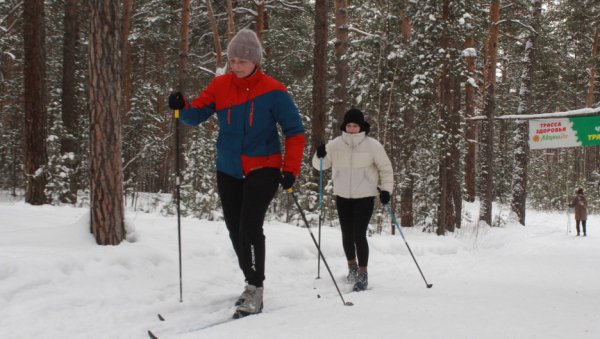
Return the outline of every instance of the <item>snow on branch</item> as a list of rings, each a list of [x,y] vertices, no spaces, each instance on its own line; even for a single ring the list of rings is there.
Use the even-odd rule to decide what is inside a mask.
[[[251,9],[243,7],[237,7],[232,10],[237,14],[242,14],[246,13],[254,16],[258,16],[258,13],[255,11]]]
[[[513,115],[508,115],[498,116],[494,119],[507,120],[528,120],[532,119],[553,118],[562,118],[580,116],[596,115],[600,114],[600,107],[595,108],[585,108],[567,111],[559,112],[547,113],[535,114]],[[485,116],[477,116],[473,117],[467,118],[467,120],[485,120],[488,118]]]
[[[520,21],[516,20],[507,19],[503,20],[500,20],[494,24],[499,25],[503,23],[516,23],[520,25],[525,28],[531,32],[535,34],[537,34],[537,32],[532,26],[525,24]]]
[[[380,36],[376,34],[369,33],[358,29],[352,26],[348,26],[348,31],[354,32],[367,37],[380,38]]]

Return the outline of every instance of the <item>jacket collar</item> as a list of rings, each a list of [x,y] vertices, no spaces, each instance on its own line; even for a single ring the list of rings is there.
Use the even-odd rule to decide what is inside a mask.
[[[257,67],[254,73],[244,78],[238,78],[235,74],[231,73],[230,72],[233,84],[240,89],[245,90],[249,90],[255,86],[262,78],[264,74],[262,72],[259,67]]]
[[[362,132],[353,134],[345,133],[347,132],[342,132],[342,140],[351,147],[355,147],[365,140],[366,136],[365,132]]]

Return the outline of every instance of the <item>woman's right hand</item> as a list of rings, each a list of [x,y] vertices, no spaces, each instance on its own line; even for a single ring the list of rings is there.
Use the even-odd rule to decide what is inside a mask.
[[[185,108],[185,99],[182,93],[180,92],[174,92],[172,93],[171,93],[168,99],[168,103],[170,108],[174,110],[180,110]]]

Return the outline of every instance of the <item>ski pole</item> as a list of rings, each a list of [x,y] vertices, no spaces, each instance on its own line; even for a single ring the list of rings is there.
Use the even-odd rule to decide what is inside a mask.
[[[319,180],[319,215],[318,236],[318,246],[320,249],[321,241],[321,236],[322,216],[323,212],[322,205],[323,191],[322,187],[323,173],[323,158],[320,158]],[[317,279],[320,279],[320,255],[318,255],[318,272]]]
[[[427,289],[428,288],[432,288],[432,284],[428,283],[425,278],[422,271],[417,262],[407,242],[395,217],[394,213],[393,213],[389,204],[385,204],[384,206],[385,206],[389,213],[392,219],[392,220],[403,239],[421,275],[426,284]]]
[[[345,306],[353,306],[353,303],[349,301],[345,301],[335,279],[325,258],[312,232],[303,210],[300,205],[294,193],[292,188],[289,188],[288,191],[291,195],[298,209],[307,228],[314,243],[317,248],[319,255],[322,259],[336,288],[339,295],[342,301]]]
[[[175,126],[175,130],[176,138],[175,136],[176,150],[176,162],[175,166],[176,170],[176,205],[177,213],[178,235],[179,266],[179,276],[180,298],[180,303],[183,302],[182,291],[183,291],[182,284],[182,266],[181,233],[180,198],[180,144],[179,121],[179,110],[174,110]]]

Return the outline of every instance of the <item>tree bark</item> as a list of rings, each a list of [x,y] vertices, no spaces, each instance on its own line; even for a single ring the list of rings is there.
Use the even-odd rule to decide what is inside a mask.
[[[443,235],[447,231],[453,232],[456,227],[460,227],[460,218],[462,198],[458,177],[460,154],[458,146],[458,140],[460,121],[460,82],[452,58],[447,58],[443,60],[438,89],[440,114],[440,129],[444,136],[440,141],[439,165],[440,205],[438,221],[437,235]],[[457,48],[455,39],[449,30],[451,17],[450,12],[450,0],[444,0],[442,4],[442,20],[447,23],[444,27],[440,41],[440,48],[449,52]]]
[[[121,90],[121,75],[122,61],[120,57],[121,41],[121,22],[119,17],[120,9],[119,2],[108,0],[89,0],[89,91],[90,113],[90,181],[91,231],[99,245],[118,245],[125,237],[124,211],[123,198],[123,179],[121,153],[120,112]]]
[[[71,174],[69,178],[69,192],[59,199],[65,203],[75,203],[77,200],[78,182],[75,171],[76,171],[81,157],[80,150],[78,146],[79,140],[79,118],[78,103],[76,91],[77,82],[76,77],[76,66],[77,50],[79,30],[80,4],[78,0],[66,0],[65,3],[63,61],[62,96],[62,120],[65,133],[61,139],[61,154],[72,154],[73,158],[65,164],[71,169]]]
[[[416,149],[416,141],[411,131],[413,131],[415,127],[415,115],[411,108],[405,108],[402,114],[403,122],[403,130],[401,134],[406,137],[402,140],[401,155],[401,161],[404,165],[404,173],[400,187],[400,223],[402,227],[410,227],[414,226],[413,211],[413,201],[415,178],[412,169],[416,168],[414,161],[414,153]]]
[[[232,0],[227,0],[227,33],[228,43],[232,39],[235,33],[234,22],[233,7]]]
[[[335,74],[334,97],[334,106],[333,108],[337,123],[341,123],[344,115],[348,108],[347,89],[347,84],[349,67],[347,62],[344,57],[348,49],[348,0],[335,0],[336,9],[335,18],[336,35],[335,44]],[[335,135],[340,135],[341,131],[335,126],[333,129]]]
[[[122,57],[123,61],[122,72],[122,110],[121,117],[123,125],[129,125],[129,116],[132,106],[131,100],[133,95],[132,82],[132,58],[131,45],[129,42],[129,37],[131,33],[131,25],[133,6],[133,0],[123,0],[122,36],[121,38],[122,48]]]
[[[529,153],[529,147],[528,142],[529,136],[528,125],[527,121],[517,121],[517,129],[515,133],[516,148],[514,152],[515,158],[515,164],[513,174],[511,211],[516,214],[520,224],[525,225],[526,202]],[[533,87],[533,79],[536,60],[537,41],[540,28],[541,0],[533,0],[531,6],[530,20],[529,24],[534,31],[528,31],[528,37],[525,47],[523,62],[523,68],[519,93],[519,105],[517,110],[517,114],[531,114],[535,113],[532,105],[533,97],[532,89]]]
[[[211,3],[211,0],[205,0],[206,5],[207,9],[207,13],[211,27],[213,35],[213,39],[216,57],[216,69],[217,71],[223,67],[222,56],[222,51],[218,31],[216,20],[214,14]]]
[[[256,5],[256,10],[257,14],[256,21],[256,33],[261,43],[265,42],[264,41],[264,34],[266,17],[266,13],[265,2],[261,0],[262,1],[255,1]]]
[[[182,15],[181,19],[180,42],[179,50],[178,69],[178,86],[177,90],[183,93],[187,88],[186,67],[189,48],[189,32],[190,10],[191,6],[190,4],[190,0],[182,0]]]
[[[477,124],[473,122],[467,122],[466,127],[465,135],[467,150],[465,157],[465,181],[466,199],[469,203],[475,201],[476,191],[476,174],[477,136]],[[465,117],[468,118],[475,116],[475,89],[474,85],[467,82],[465,85]],[[473,56],[467,56],[466,60],[468,77],[469,75],[474,82],[475,72],[475,64]],[[475,46],[473,36],[466,39],[466,48],[474,48]]]
[[[596,76],[597,72],[596,69],[598,45],[600,41],[600,18],[596,23],[595,32],[592,45],[592,52],[590,66],[590,77],[588,81],[588,90],[586,98],[586,107],[591,108],[595,101],[594,95],[595,91]],[[600,147],[596,146],[592,146],[584,148],[585,160],[585,172],[586,180],[592,182],[597,180],[594,174],[597,170],[597,161],[599,158],[599,153]]]
[[[592,45],[592,52],[590,66],[590,77],[588,81],[588,90],[586,98],[586,107],[590,108],[593,107],[594,101],[594,94],[596,78],[596,61],[597,57],[598,45],[600,38],[600,21],[596,23],[596,27]]]
[[[327,105],[327,83],[326,79],[327,71],[327,14],[328,10],[327,5],[327,0],[316,0],[315,5],[315,14],[314,37],[315,41],[314,52],[313,71],[312,108],[313,114],[311,122],[312,124],[312,138],[310,154],[314,153],[317,146],[324,141]]]
[[[46,175],[48,158],[46,141],[47,137],[47,118],[45,88],[46,71],[45,66],[45,47],[44,0],[25,0],[23,15],[24,61],[24,99],[25,121],[25,172],[27,180],[25,201],[33,205],[41,205],[46,203],[45,190],[47,179]]]
[[[487,119],[482,122],[482,130],[481,141],[483,145],[480,158],[481,164],[481,173],[482,179],[480,196],[481,202],[479,214],[479,219],[492,226],[492,206],[494,187],[493,183],[494,131],[495,104],[496,74],[498,31],[497,23],[500,16],[500,0],[492,0],[489,11],[490,17],[490,25],[487,43],[486,44],[486,58],[484,74],[485,74],[485,95],[483,112]]]

